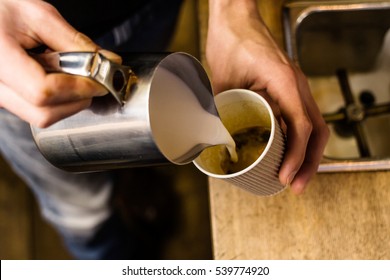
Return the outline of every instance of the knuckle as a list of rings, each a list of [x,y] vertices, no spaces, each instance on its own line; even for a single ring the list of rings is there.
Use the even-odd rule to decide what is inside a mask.
[[[313,129],[313,123],[307,118],[305,118],[301,120],[300,125],[300,130],[306,135],[310,135],[312,133]]]
[[[92,51],[98,51],[99,48],[98,47],[88,36],[76,30],[73,36],[73,42],[77,45],[81,47],[85,50]]]
[[[295,94],[299,94],[299,84],[300,78],[292,67],[288,65],[283,65],[285,66],[281,67],[277,70],[279,72],[274,75],[274,77],[284,77],[280,80],[281,81],[275,82],[274,86],[279,88],[282,87],[286,89],[291,89],[293,90],[289,93],[293,92]]]
[[[56,17],[60,16],[60,14],[56,8],[54,6],[47,2],[43,1],[38,1],[40,2],[30,2],[30,5],[27,10],[32,11],[30,14],[31,16],[35,17],[36,20],[41,21],[45,21],[50,17],[54,16]],[[28,5],[28,3],[25,4]]]
[[[296,73],[295,68],[288,64],[284,64],[279,67],[281,68],[279,68],[283,76],[289,78],[289,80],[294,81],[295,81],[297,76],[297,71]]]
[[[307,76],[300,70],[298,70],[297,75],[298,80],[302,82],[301,83],[305,84],[307,87],[309,84],[309,82]]]
[[[314,137],[315,141],[316,142],[317,142],[320,147],[325,147],[326,143],[327,143],[330,136],[330,130],[328,126],[324,120],[321,120],[316,122],[314,127],[313,128],[312,136]]]
[[[51,4],[47,2],[42,2],[44,3],[40,3],[42,4],[42,8],[44,8],[41,10],[47,14],[58,15],[60,15],[60,14],[56,8]]]
[[[52,124],[54,123],[54,121],[51,115],[46,111],[41,111],[37,113],[36,112],[35,117],[32,123],[35,126],[39,128],[46,128]]]
[[[321,138],[325,139],[327,141],[329,139],[330,135],[330,130],[328,126],[325,122],[324,120],[319,127],[320,135],[321,133]]]
[[[31,91],[25,95],[28,102],[34,106],[39,107],[45,106],[49,104],[51,99],[51,95],[47,90],[43,89],[38,89]]]
[[[330,134],[330,130],[328,126],[324,120],[321,124],[321,128],[320,126],[322,132],[325,134],[329,135]]]

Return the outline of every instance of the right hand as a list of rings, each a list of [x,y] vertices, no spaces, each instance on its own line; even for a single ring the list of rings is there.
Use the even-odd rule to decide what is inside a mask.
[[[99,51],[99,47],[95,44],[88,37],[74,29],[59,13],[52,5],[40,0],[0,0],[0,55],[1,59],[0,70],[0,106],[35,126],[40,127],[46,127],[89,106],[93,97],[106,94],[107,90],[100,85],[88,78],[60,73],[47,74],[40,64],[28,55],[27,50],[44,44],[53,51]],[[116,55],[103,51],[110,59],[121,60]]]

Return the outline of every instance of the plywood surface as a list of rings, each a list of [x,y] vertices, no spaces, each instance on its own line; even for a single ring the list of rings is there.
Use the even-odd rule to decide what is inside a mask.
[[[377,172],[375,173],[336,174],[317,175],[304,195],[297,196],[288,191],[273,197],[257,197],[219,180],[215,179],[210,180],[211,209],[212,215],[214,255],[216,259],[390,259],[390,188],[388,183],[390,176],[389,172]]]

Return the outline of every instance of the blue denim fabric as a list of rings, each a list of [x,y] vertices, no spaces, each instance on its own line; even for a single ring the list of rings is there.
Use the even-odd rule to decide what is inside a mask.
[[[83,174],[68,173],[54,167],[43,158],[33,141],[29,125],[4,109],[0,109],[0,149],[4,157],[15,171],[30,187],[37,199],[43,217],[56,228],[62,237],[70,253],[77,259],[129,259],[135,257],[136,247],[139,243],[129,234],[119,218],[113,211],[110,202],[114,185],[112,176],[110,172]],[[139,51],[148,52],[165,50],[173,31],[180,6],[180,0],[164,1],[156,0],[144,10],[128,19],[108,33],[95,41],[104,48],[116,51]]]

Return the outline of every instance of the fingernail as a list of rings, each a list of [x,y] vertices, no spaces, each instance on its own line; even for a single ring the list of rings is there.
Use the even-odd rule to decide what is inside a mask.
[[[99,52],[100,53],[108,59],[117,63],[120,64],[122,63],[122,57],[117,54],[111,51],[103,49],[99,50]]]
[[[297,172],[292,172],[288,177],[286,183],[286,187],[290,187],[293,180],[294,180],[296,173]]]

